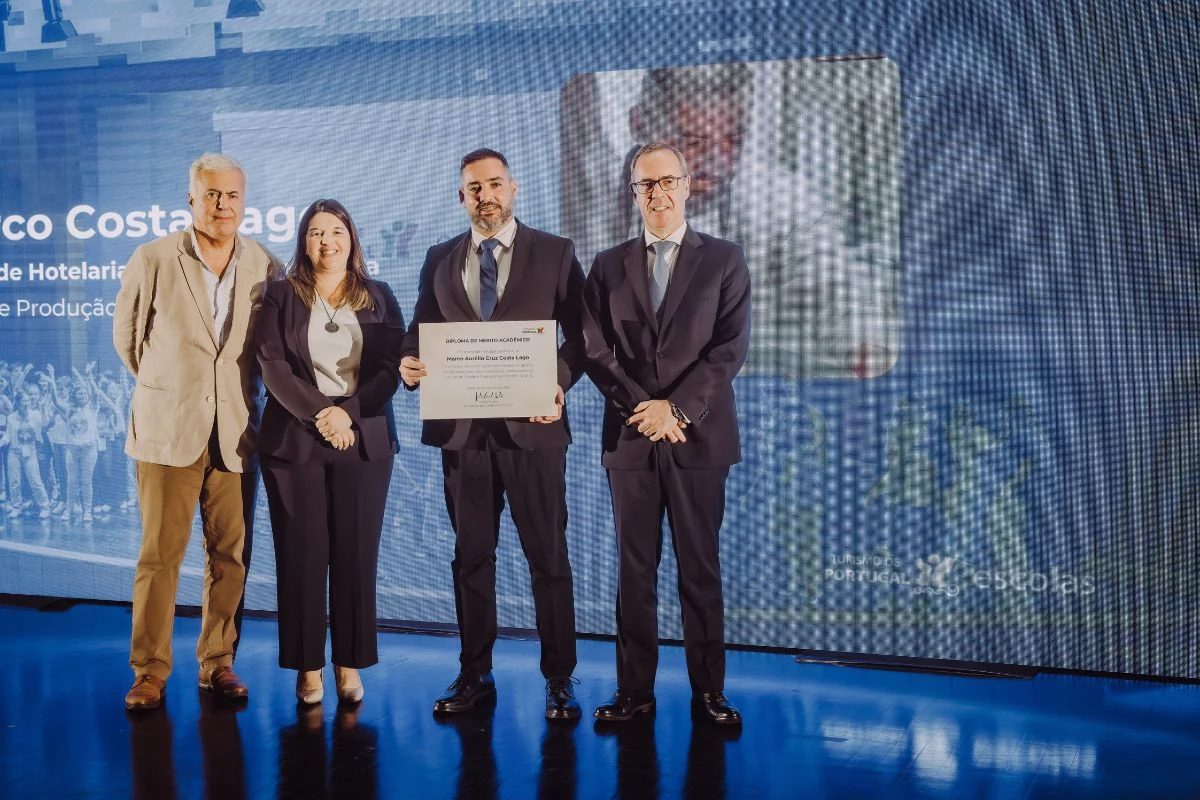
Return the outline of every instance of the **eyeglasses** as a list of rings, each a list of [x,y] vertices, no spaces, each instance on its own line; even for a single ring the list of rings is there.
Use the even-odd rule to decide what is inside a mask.
[[[656,179],[650,179],[629,183],[631,190],[636,194],[645,195],[651,193],[656,185],[664,191],[668,192],[677,188],[679,184],[686,176],[666,176]]]

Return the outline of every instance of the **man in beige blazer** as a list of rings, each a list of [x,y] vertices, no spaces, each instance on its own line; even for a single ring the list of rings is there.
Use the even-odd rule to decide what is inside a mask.
[[[257,242],[237,235],[244,212],[245,174],[238,162],[219,154],[205,154],[190,166],[188,194],[194,225],[136,248],[122,275],[113,324],[114,346],[136,381],[125,452],[137,461],[137,487],[142,520],[142,541],[134,582],[130,663],[137,679],[125,698],[127,709],[154,709],[162,703],[165,682],[172,669],[172,635],[176,589],[195,510],[199,503],[206,551],[201,630],[197,651],[200,687],[234,699],[247,696],[247,688],[232,669],[250,547],[257,478],[254,444],[259,420],[261,385],[253,349],[247,346],[265,283],[280,272],[279,260]]]

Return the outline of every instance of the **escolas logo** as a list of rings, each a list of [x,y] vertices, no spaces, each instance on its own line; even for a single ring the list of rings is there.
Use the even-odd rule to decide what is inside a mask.
[[[960,591],[960,587],[956,584],[949,583],[948,579],[956,561],[955,557],[932,554],[925,557],[920,557],[916,559],[917,574],[915,579],[914,593],[919,594],[923,593],[955,597]]]
[[[1073,574],[1053,565],[1045,572],[1026,569],[992,568],[981,569],[962,557],[936,553],[919,556],[910,561],[894,556],[888,550],[873,554],[851,553],[834,553],[823,571],[824,584],[884,584],[909,587],[912,594],[919,594],[954,597],[964,592],[982,591],[993,592],[1025,592],[1088,596],[1098,591],[1096,577],[1090,574]]]

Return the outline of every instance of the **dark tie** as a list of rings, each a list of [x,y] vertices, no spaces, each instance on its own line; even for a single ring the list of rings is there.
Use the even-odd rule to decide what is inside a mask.
[[[674,246],[673,242],[666,240],[652,242],[651,247],[654,252],[654,261],[650,281],[650,289],[652,305],[655,311],[660,308],[665,297],[670,275],[668,256]]]
[[[481,241],[480,260],[480,318],[485,321],[490,319],[497,303],[497,285],[498,265],[493,250],[501,243],[495,238],[489,238]]]

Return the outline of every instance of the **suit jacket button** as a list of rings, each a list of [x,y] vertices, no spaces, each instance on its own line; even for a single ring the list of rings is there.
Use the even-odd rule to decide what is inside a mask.
[[[665,354],[663,352],[659,351],[655,353],[656,358],[663,358]]]

